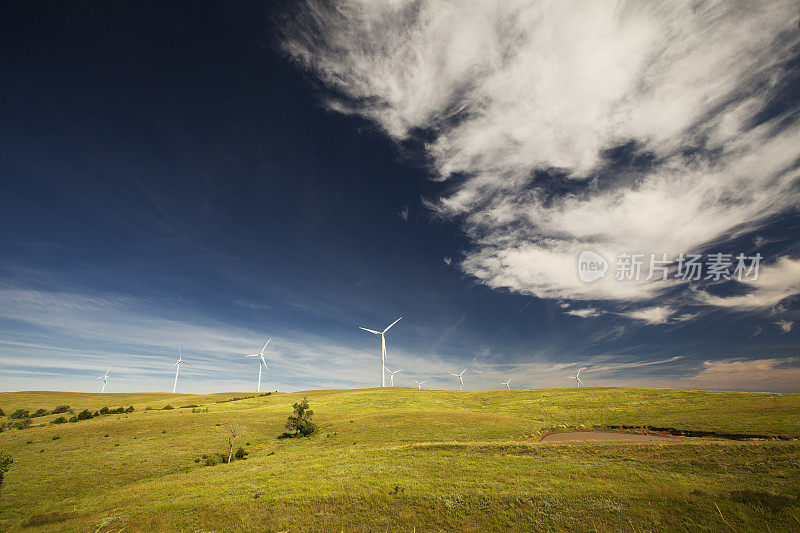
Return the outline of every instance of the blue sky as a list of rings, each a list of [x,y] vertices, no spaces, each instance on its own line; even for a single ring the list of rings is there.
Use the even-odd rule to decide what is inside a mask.
[[[509,376],[514,387],[564,387],[579,368],[586,384],[800,392],[797,319],[800,278],[799,152],[800,36],[796,4],[774,1],[756,15],[728,5],[693,10],[689,2],[656,9],[637,3],[474,2],[456,9],[447,2],[350,3],[293,2],[225,7],[209,3],[176,4],[15,6],[8,10],[0,62],[0,390],[99,390],[98,376],[113,363],[108,391],[170,390],[178,344],[193,366],[182,372],[179,391],[254,390],[258,367],[245,358],[271,336],[264,390],[377,386],[380,341],[356,326],[381,329],[399,316],[405,317],[387,336],[390,369],[403,368],[395,384],[426,378],[431,388],[453,388],[464,366],[466,389],[498,388]],[[614,279],[618,254],[716,254],[762,255],[758,280],[676,280],[673,263],[667,281]],[[587,249],[610,264],[605,278],[587,284],[578,276],[578,255]]]

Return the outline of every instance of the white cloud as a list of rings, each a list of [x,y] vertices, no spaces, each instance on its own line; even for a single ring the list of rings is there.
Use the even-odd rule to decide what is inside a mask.
[[[761,267],[757,280],[745,279],[741,282],[751,290],[747,294],[727,297],[718,297],[702,291],[698,291],[698,298],[704,303],[720,307],[743,309],[765,309],[778,305],[782,300],[800,293],[800,261],[786,257],[780,257],[774,265]]]
[[[595,308],[589,307],[591,308],[578,309],[568,310],[565,314],[574,316],[582,318],[590,318],[599,316],[603,313]]]
[[[785,320],[780,320],[775,323],[780,329],[781,329],[783,333],[787,333],[791,332],[792,328],[793,328],[794,322]]]
[[[776,358],[750,359],[740,359],[733,358],[713,361],[705,361],[700,371],[696,374],[686,378],[686,383],[692,387],[720,390],[779,391],[788,391],[797,392],[800,388],[800,367],[792,366],[797,363],[797,358],[780,359]]]
[[[645,323],[654,325],[667,323],[675,311],[670,306],[657,306],[653,307],[645,308],[619,313],[622,315],[635,320],[639,320],[645,322]]]
[[[414,1],[373,2],[369,0],[349,0],[332,5],[310,1],[296,15],[297,25],[286,24],[283,45],[287,53],[339,94],[327,100],[330,109],[367,116],[397,141],[413,135],[416,128],[429,129],[435,136],[426,146],[436,178],[453,181],[451,192],[431,204],[441,213],[460,217],[475,246],[460,264],[463,270],[489,286],[547,298],[591,300],[640,300],[654,297],[675,282],[615,282],[612,278],[588,284],[577,279],[576,263],[579,253],[587,248],[610,258],[621,252],[636,253],[691,252],[759,228],[766,219],[796,205],[800,134],[793,108],[754,128],[751,121],[783,81],[780,64],[790,58],[799,41],[796,4],[788,0],[764,3],[757,8],[733,2],[529,2],[520,0]],[[632,141],[656,161],[653,167],[600,173],[604,150]],[[574,183],[577,193],[551,195],[534,171],[558,168]]]

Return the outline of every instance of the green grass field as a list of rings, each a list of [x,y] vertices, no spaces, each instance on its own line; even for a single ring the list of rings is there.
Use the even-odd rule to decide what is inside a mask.
[[[438,531],[621,530],[798,531],[800,522],[800,395],[605,388],[587,388],[462,392],[397,389],[328,390],[274,395],[217,403],[225,399],[254,393],[231,393],[200,396],[162,393],[108,394],[29,392],[0,394],[0,406],[7,415],[19,408],[34,410],[68,403],[74,411],[134,405],[133,414],[109,415],[72,424],[49,425],[57,414],[33,419],[34,427],[0,433],[0,450],[10,452],[15,460],[0,490],[0,530],[83,531]],[[674,443],[583,442],[556,444],[538,442],[543,431],[612,426],[647,426],[730,435],[745,434],[773,437],[746,441],[715,437],[675,439]],[[306,439],[277,439],[294,402],[307,395],[321,431]],[[228,425],[236,420],[240,429],[236,443],[251,452],[247,459],[213,466],[194,462],[199,455],[227,451]],[[177,407],[198,404],[206,413]],[[177,409],[159,410],[168,403]]]

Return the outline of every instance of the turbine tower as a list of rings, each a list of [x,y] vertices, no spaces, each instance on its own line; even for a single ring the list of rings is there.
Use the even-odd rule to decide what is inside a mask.
[[[571,376],[567,378],[571,379],[575,379],[576,381],[576,386],[579,387],[582,385],[583,385],[583,383],[579,377],[580,373],[582,369],[579,369],[576,375],[577,376]]]
[[[386,332],[400,320],[403,318],[400,317],[387,327],[381,332],[359,326],[359,328],[368,332],[381,336],[381,344],[382,342],[381,351],[381,386],[384,387],[385,385],[385,375],[386,349],[385,336]]]
[[[505,382],[502,382],[502,384],[506,386],[507,390],[510,390],[510,388],[509,384],[511,380],[512,379],[510,379]]]
[[[175,364],[169,368],[175,367],[176,369],[175,382],[174,380],[173,393],[177,392],[176,391],[177,383],[179,370],[181,364],[185,364],[189,366],[193,366],[188,363],[182,359],[181,350],[180,352],[180,347],[178,347],[179,357]]]
[[[261,377],[262,371],[262,365],[264,369],[268,369],[267,364],[264,358],[264,352],[267,346],[271,340],[270,336],[260,352],[255,354],[249,354],[244,357],[255,357],[259,358],[259,364],[258,383],[257,392],[261,393],[260,392]]]
[[[417,380],[412,378],[412,382],[413,381],[418,384],[418,389],[421,389],[421,385],[427,382],[426,380],[420,381]]]
[[[390,387],[394,387],[393,382],[394,374],[404,371],[402,369],[394,371],[388,370],[387,370],[390,374]]]
[[[95,379],[102,379],[103,381],[102,390],[101,388],[101,393],[104,393],[104,390],[107,383],[108,377],[110,370],[113,365],[110,365],[108,369],[104,375],[97,378]]]
[[[459,380],[459,390],[463,390],[463,380],[462,376],[467,369],[466,367],[461,373],[457,374],[450,374],[453,376],[457,377]]]

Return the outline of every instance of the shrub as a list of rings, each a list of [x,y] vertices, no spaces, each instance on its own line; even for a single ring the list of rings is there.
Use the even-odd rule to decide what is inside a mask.
[[[74,423],[78,422],[78,418],[77,416],[73,416],[69,418],[68,422],[73,423]]]
[[[18,419],[29,418],[31,413],[27,410],[23,409],[19,409],[10,415],[11,420],[12,419]]]
[[[33,422],[28,418],[26,418],[12,423],[12,427],[20,430],[25,429],[31,426],[31,422]]]
[[[5,412],[0,408],[0,416],[4,416],[3,417],[5,416]]]
[[[103,415],[109,414],[109,408],[105,406],[99,410],[99,412],[102,416]]]
[[[42,408],[40,408],[31,415],[29,416],[34,417],[38,417],[45,416],[49,414],[47,410]]]
[[[86,410],[82,410],[77,416],[77,420],[85,420],[90,419],[94,416],[93,415],[90,411]]]
[[[131,404],[127,409],[124,410],[125,413],[130,413],[134,412],[134,408]]]
[[[50,438],[55,441],[55,440],[59,440],[60,438],[60,436],[59,435],[55,435]]]
[[[287,432],[284,433],[278,438],[306,437],[311,435],[317,431],[317,425],[310,419],[313,415],[313,411],[308,409],[309,405],[306,397],[301,402],[293,404],[294,411],[292,416],[288,417],[286,425]]]
[[[52,414],[59,414],[71,412],[70,406],[68,405],[60,405],[53,409]]]
[[[13,462],[13,458],[9,453],[5,452],[0,452],[0,487],[2,487],[2,483],[4,478],[4,474],[9,470],[11,465]]]
[[[249,452],[248,452],[241,447],[239,447],[235,453],[234,458],[238,460],[242,460],[246,458],[247,455],[249,455]]]
[[[154,408],[150,406],[148,406],[145,408],[145,412],[146,411],[154,410]]]
[[[187,408],[195,408],[199,407],[198,405],[194,404],[190,404],[188,405],[183,406],[179,407],[182,409]]]
[[[170,410],[174,409],[174,407],[170,405],[167,405],[163,407],[162,410]]]
[[[66,423],[67,421],[67,419],[63,416],[61,416],[51,421],[51,424],[59,424]]]

